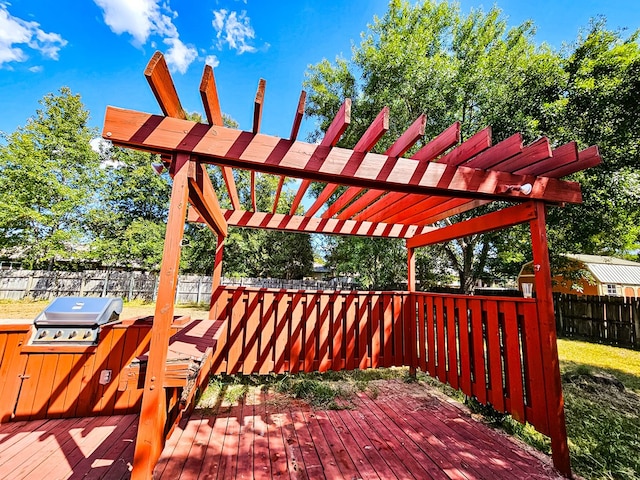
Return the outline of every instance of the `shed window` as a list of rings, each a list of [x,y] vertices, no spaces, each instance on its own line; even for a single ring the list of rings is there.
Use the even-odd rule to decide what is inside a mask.
[[[614,296],[618,295],[617,286],[618,285],[612,284],[607,284],[607,295]]]

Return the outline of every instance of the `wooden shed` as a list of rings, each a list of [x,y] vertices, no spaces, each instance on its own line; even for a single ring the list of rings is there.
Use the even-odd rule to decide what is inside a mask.
[[[552,279],[552,288],[554,292],[578,295],[603,296],[622,296],[632,298],[640,298],[640,263],[609,256],[578,254],[566,254],[565,258],[569,261],[557,272],[553,272]],[[528,262],[522,267],[518,277],[518,286],[521,291],[536,290],[533,262]]]

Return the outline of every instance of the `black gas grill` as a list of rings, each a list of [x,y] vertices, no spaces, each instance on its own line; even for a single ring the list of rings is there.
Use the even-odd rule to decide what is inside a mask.
[[[64,297],[59,297],[52,301],[38,316],[34,321],[35,330],[29,343],[33,345],[94,345],[98,344],[99,332],[101,326],[118,320],[123,307],[123,302],[121,298]]]

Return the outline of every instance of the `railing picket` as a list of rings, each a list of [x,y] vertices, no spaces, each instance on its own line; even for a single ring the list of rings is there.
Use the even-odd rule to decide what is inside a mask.
[[[370,323],[371,327],[370,331],[371,339],[371,364],[372,368],[379,368],[380,366],[379,359],[381,351],[380,332],[381,314],[381,310],[383,303],[381,296],[377,291],[372,294],[371,308]]]
[[[486,334],[487,350],[489,374],[489,399],[494,408],[499,411],[504,411],[503,379],[499,324],[499,314],[497,301],[490,300],[485,302],[485,307],[487,323]]]
[[[381,321],[381,341],[383,358],[382,365],[385,367],[389,367],[393,366],[393,338],[392,334],[394,318],[393,303],[392,294],[382,293],[383,305],[383,309]]]
[[[427,343],[426,332],[426,324],[425,320],[426,316],[426,298],[422,295],[413,295],[417,302],[418,322],[418,347],[419,367],[423,372],[427,372],[427,368],[426,347]]]
[[[460,363],[460,380],[459,384],[460,388],[465,394],[470,396],[472,395],[471,384],[471,370],[470,366],[471,362],[471,353],[469,347],[469,332],[468,309],[466,298],[457,298],[455,302],[458,313],[459,337],[459,345],[460,349],[459,353]]]
[[[427,350],[428,362],[427,367],[429,375],[435,378],[436,376],[436,342],[435,333],[436,325],[434,307],[434,297],[428,295],[426,305],[426,317],[425,317],[427,333]]]
[[[275,341],[274,343],[276,320],[276,296],[270,292],[263,292],[263,300],[261,304],[260,351],[260,355],[258,361],[258,372],[261,374],[266,374],[274,371]]]
[[[512,302],[503,302],[504,320],[504,340],[506,352],[506,372],[508,380],[508,395],[510,402],[510,406],[509,410],[515,420],[524,423],[525,419],[524,406],[524,396],[521,355],[518,328],[518,321],[517,317],[516,304]]]
[[[458,363],[458,359],[457,336],[458,336],[457,327],[455,303],[453,297],[447,297],[445,300],[446,319],[447,325],[447,342],[448,364],[447,378],[450,385],[455,389],[459,389]]]
[[[447,341],[444,305],[444,301],[442,297],[436,297],[434,300],[435,307],[436,323],[437,367],[437,375],[441,382],[446,383],[447,381],[447,365],[446,367],[447,359],[447,348],[446,343]]]
[[[371,299],[370,295],[358,295],[358,322],[357,320],[358,337],[359,369],[365,369],[371,367],[370,346],[369,323],[371,307]]]
[[[303,299],[305,295],[303,291],[298,291],[291,296],[291,314],[290,347],[290,369],[291,373],[300,373],[300,368],[301,360],[304,360],[303,348],[304,348],[303,326],[304,322],[303,317],[304,308],[303,303]]]
[[[320,315],[319,320],[320,336],[318,356],[319,360],[319,371],[322,372],[329,370],[331,366],[331,359],[330,354],[332,350],[332,345],[330,348],[330,343],[333,339],[330,335],[331,331],[331,311],[332,305],[329,294],[323,294],[320,298],[320,303],[319,307]]]
[[[486,404],[487,400],[486,370],[485,363],[485,350],[483,330],[483,315],[481,301],[478,299],[471,299],[469,303],[471,314],[472,338],[472,347],[473,357],[472,361],[474,377],[473,386],[473,394],[481,403]]]
[[[355,293],[350,292],[346,294],[346,323],[345,332],[346,336],[345,340],[346,348],[346,364],[345,368],[352,371],[355,367],[356,333],[356,319],[357,303],[356,301],[357,297]]]

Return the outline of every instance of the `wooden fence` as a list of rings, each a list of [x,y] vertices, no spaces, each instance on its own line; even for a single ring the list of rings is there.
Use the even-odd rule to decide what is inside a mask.
[[[108,296],[121,297],[128,301],[136,299],[155,302],[159,277],[154,273],[136,272],[104,271],[89,271],[77,272],[26,270],[0,270],[0,299],[13,299],[17,300],[25,298],[44,299],[52,299],[59,296]],[[250,278],[228,278],[222,277],[222,284],[268,288],[313,289],[335,289],[352,288],[346,284],[314,280],[293,280]],[[180,275],[176,295],[176,303],[184,304],[191,303],[208,303],[211,295],[212,276],[198,275]]]
[[[528,421],[544,434],[549,434],[547,411],[544,389],[545,382],[537,307],[534,299],[499,297],[489,297],[420,293],[412,294],[415,301],[417,336],[417,351],[416,366],[423,371],[484,404],[491,404],[496,411],[509,412],[519,422]]]
[[[403,316],[403,309],[409,307],[407,292],[308,291],[253,289],[241,287],[221,287],[215,296],[214,318],[225,322],[220,334],[213,362],[213,373],[290,373],[409,365],[411,356],[407,350],[409,345],[408,339],[409,317]]]
[[[224,322],[213,359],[213,373],[287,373],[402,366],[418,368],[485,404],[490,404],[497,410],[511,413],[516,420],[531,422],[542,434],[549,432],[544,386],[545,382],[536,304],[534,299],[399,292],[315,292],[221,287],[216,293],[214,310],[215,318]]]
[[[627,297],[599,296],[579,296],[557,293],[554,297],[558,336],[573,337],[595,342],[636,349],[640,349],[640,299]]]

